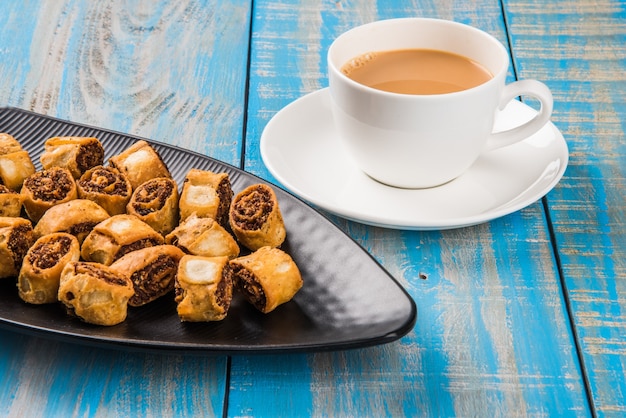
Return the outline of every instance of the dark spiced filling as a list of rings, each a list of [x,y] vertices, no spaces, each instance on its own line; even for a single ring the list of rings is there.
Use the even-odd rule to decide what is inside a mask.
[[[266,296],[262,287],[253,273],[242,266],[234,265],[233,268],[233,275],[237,288],[248,301],[259,310],[263,310],[266,305]]]
[[[164,179],[154,180],[144,183],[135,191],[132,203],[133,208],[139,215],[144,216],[159,210],[164,207],[168,198],[172,195],[174,186],[172,181]]]
[[[222,279],[218,283],[215,295],[217,304],[226,310],[229,309],[232,298],[232,268],[230,264],[226,264],[223,271],[222,275]]]
[[[68,171],[57,167],[53,167],[48,170],[39,171],[27,178],[24,183],[24,187],[31,191],[35,199],[49,202],[63,200],[75,186],[74,180],[71,176]]]
[[[83,173],[93,167],[103,164],[104,158],[104,150],[100,143],[95,140],[93,140],[88,144],[80,146],[79,151],[76,158],[77,167],[80,172]]]
[[[159,240],[155,238],[144,238],[139,240],[138,240],[131,243],[123,246],[119,249],[114,258],[114,261],[120,258],[124,255],[133,251],[148,247],[156,246],[162,244]]]
[[[135,294],[129,301],[130,305],[138,306],[146,303],[151,300],[168,292],[174,288],[174,278],[176,274],[178,264],[172,257],[165,255],[160,255],[159,257],[143,269],[138,270],[131,275],[131,280],[133,283]]]
[[[219,184],[216,190],[219,200],[219,202],[216,219],[219,224],[223,225],[223,226],[227,224],[228,217],[228,213],[233,197],[233,193],[229,179],[226,176]]]
[[[78,183],[79,187],[87,192],[126,196],[128,195],[128,189],[127,184],[120,175],[105,167],[101,167],[93,170],[90,174],[89,178],[81,179]]]
[[[21,225],[14,228],[9,235],[7,245],[13,255],[14,266],[17,271],[20,270],[23,260],[29,249],[32,243],[32,227],[29,225]]]
[[[258,230],[265,224],[273,208],[273,204],[271,195],[263,187],[259,185],[244,196],[240,196],[233,204],[233,221],[241,228],[247,230]]]
[[[97,223],[98,222],[89,221],[75,224],[70,226],[67,232],[68,233],[77,237],[81,241],[91,232]]]
[[[34,267],[43,270],[51,268],[57,265],[58,262],[68,253],[71,246],[71,239],[66,236],[62,236],[55,239],[44,242],[32,247],[28,257],[28,262]]]

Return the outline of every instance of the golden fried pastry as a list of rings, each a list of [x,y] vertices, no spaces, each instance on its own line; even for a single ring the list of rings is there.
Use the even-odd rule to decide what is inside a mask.
[[[81,255],[84,260],[109,265],[129,252],[148,247],[164,244],[164,238],[150,226],[133,215],[122,214],[113,216],[96,225],[85,239],[81,248]]]
[[[34,241],[32,224],[29,220],[17,217],[0,217],[0,278],[13,277],[17,276],[20,270],[24,256]]]
[[[20,298],[26,302],[33,304],[43,304],[57,302],[61,272],[67,263],[78,261],[80,257],[80,246],[75,236],[65,233],[52,233],[38,239],[28,251],[24,259],[19,273],[17,286]]]
[[[3,185],[0,185],[0,217],[19,217],[21,214],[24,198],[21,194]]]
[[[165,235],[172,231],[178,224],[179,215],[178,210],[179,196],[176,182],[170,178],[161,177],[149,180],[139,186],[135,189],[127,206],[127,213],[134,215],[149,225],[158,232]]]
[[[226,256],[231,259],[236,257],[240,254],[240,249],[236,241],[231,234],[227,231],[215,220],[211,218],[202,218],[193,213],[183,221],[169,234],[165,238],[167,243],[174,245],[182,249],[185,253],[209,257]]]
[[[82,199],[86,199],[94,201],[106,210],[111,216],[126,213],[126,206],[130,200],[132,193],[132,187],[127,177],[116,169],[109,166],[96,166],[85,172],[77,182],[78,197]]]
[[[299,269],[291,257],[281,249],[270,247],[263,247],[248,255],[230,261],[235,287],[243,294],[247,301],[263,313],[271,312],[278,306],[291,300],[303,285],[303,281]]]
[[[109,217],[109,213],[96,203],[90,200],[82,199],[76,199],[56,205],[47,210],[36,225],[34,229],[34,234],[36,239],[48,234],[55,232],[65,232],[75,236],[81,245],[86,237],[93,229],[98,224]]]
[[[129,180],[133,189],[137,188],[141,184],[151,179],[161,177],[171,178],[171,175],[167,167],[155,149],[145,141],[139,140],[121,153],[109,158],[109,164],[125,175]]]
[[[93,137],[78,137],[71,136],[67,137],[55,137],[47,139],[44,145],[44,151],[41,156],[40,160],[44,169],[48,169],[52,167],[58,167],[67,168],[75,179],[79,179],[86,171],[93,167],[103,164],[104,158],[104,148],[98,139]]]
[[[122,322],[127,318],[128,301],[134,293],[132,283],[128,277],[113,270],[108,266],[97,263],[83,262],[79,261],[67,263],[61,273],[58,298],[65,306],[70,314],[77,316],[85,322],[98,325],[111,326]]]
[[[248,187],[235,196],[231,205],[229,213],[229,219],[231,228],[239,242],[250,250],[254,251],[264,246],[278,247],[283,243],[286,237],[286,230],[282,216],[275,193],[270,186],[263,184],[257,184]]]
[[[153,301],[173,290],[179,262],[185,254],[178,248],[171,245],[159,245],[130,252],[111,264],[112,269],[129,277],[133,285],[135,294],[128,301],[130,306],[141,306]]]
[[[21,193],[24,197],[24,207],[29,218],[36,223],[42,217],[46,210],[58,204],[66,202],[77,198],[77,191],[75,181],[69,170],[64,168],[56,167],[36,172],[24,180]]]
[[[232,200],[233,194],[228,174],[224,173],[215,173],[207,170],[191,169],[187,174],[183,184],[180,200],[180,218],[182,221],[194,213],[199,217],[207,217],[215,219],[221,226],[227,226],[228,220],[228,211]]]
[[[19,150],[8,154],[0,155],[0,182],[9,188],[13,190],[19,191],[23,184],[24,180],[33,174],[36,170],[27,151],[23,150]]]
[[[27,151],[23,150],[19,142],[12,136],[6,133],[0,133],[0,183],[12,190],[19,191],[22,186],[24,179],[35,173],[35,168]]]
[[[21,144],[11,135],[7,133],[0,133],[0,155],[4,155],[23,150]]]
[[[228,312],[232,298],[232,280],[229,271],[228,257],[206,257],[186,255],[180,260],[175,285],[175,300],[177,304],[177,313],[182,321],[196,322],[217,321],[224,319]]]

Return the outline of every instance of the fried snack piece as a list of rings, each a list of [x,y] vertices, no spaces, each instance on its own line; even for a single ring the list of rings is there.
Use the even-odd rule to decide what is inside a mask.
[[[96,263],[78,261],[66,264],[61,274],[58,295],[59,301],[63,303],[67,309],[69,314],[74,315],[86,322],[97,325],[112,326],[122,322],[127,318],[128,300],[135,293],[130,279],[123,274],[114,271],[108,266]]]
[[[236,257],[240,254],[240,249],[236,241],[230,233],[215,220],[211,218],[201,218],[193,213],[183,221],[169,234],[165,236],[166,243],[174,245],[182,249],[185,253],[209,257],[226,256],[231,259]]]
[[[97,224],[110,217],[107,211],[96,203],[92,201],[84,199],[76,199],[56,205],[47,210],[36,225],[34,229],[34,234],[36,239],[48,234],[55,232],[66,232],[76,237],[81,245],[86,237],[93,229]]]
[[[17,276],[19,272],[24,258],[28,250],[34,241],[32,224],[28,219],[16,217],[0,217],[0,278],[13,277]]]
[[[61,272],[67,263],[78,261],[80,257],[80,246],[78,240],[72,235],[60,232],[50,234],[39,238],[28,251],[24,259],[19,273],[17,286],[20,298],[29,304],[43,304],[57,302]]]
[[[24,179],[31,175],[36,171],[28,152],[22,149],[21,144],[11,135],[7,133],[0,133],[0,183],[15,191],[19,191],[22,186]]]
[[[126,213],[126,206],[130,200],[132,193],[132,187],[127,177],[112,166],[96,166],[85,172],[77,182],[77,189],[79,198],[91,200],[103,207],[111,216]]]
[[[129,252],[145,248],[164,244],[164,238],[150,226],[133,215],[122,214],[110,217],[96,225],[85,239],[81,248],[81,255],[84,260],[109,265]]]
[[[278,247],[283,243],[286,237],[286,230],[276,196],[272,188],[264,184],[256,184],[248,187],[235,196],[231,205],[229,213],[229,219],[231,228],[239,242],[250,250],[254,251],[264,246]]]
[[[3,185],[0,185],[0,217],[19,217],[23,206],[24,196],[17,192]]]
[[[159,245],[130,252],[111,264],[111,269],[121,273],[130,278],[134,288],[134,294],[128,301],[130,306],[141,306],[153,301],[173,290],[179,262],[184,254],[179,248],[171,245]]]
[[[231,303],[233,286],[227,257],[207,257],[186,255],[180,260],[175,285],[175,300],[177,304],[177,312],[181,321],[196,322],[219,321],[226,317]]]
[[[55,137],[47,139],[44,145],[44,151],[40,158],[41,163],[44,169],[48,169],[52,167],[58,167],[67,168],[75,179],[79,179],[86,171],[93,167],[103,164],[104,158],[104,148],[98,139],[94,137],[78,137],[71,136],[67,137]]]
[[[185,219],[195,212],[198,217],[206,217],[215,219],[221,226],[228,226],[228,211],[232,200],[233,194],[229,177],[227,173],[216,173],[206,170],[190,169],[187,174],[183,184],[179,205],[180,209],[180,217],[181,221]]]
[[[22,186],[25,179],[32,175],[36,171],[34,166],[27,151],[23,150],[7,153],[9,154],[0,155],[0,182],[9,188],[18,191]]]
[[[127,213],[134,215],[145,222],[162,235],[165,235],[172,231],[178,224],[179,216],[178,210],[179,196],[176,182],[170,178],[161,177],[149,180],[139,186],[135,189],[127,206]]]
[[[22,149],[21,145],[12,135],[5,133],[0,133],[0,184],[4,185],[10,189],[18,192],[22,186],[24,179],[30,176],[36,171],[28,152]]]
[[[22,150],[21,144],[11,135],[7,133],[0,133],[0,155],[4,155],[16,152]]]
[[[36,172],[24,180],[21,193],[24,197],[24,207],[29,218],[34,222],[38,222],[45,212],[50,208],[58,204],[70,201],[78,197],[75,181],[69,170],[61,167],[53,167],[49,169]]]
[[[153,147],[144,140],[140,140],[135,143],[119,154],[109,158],[109,165],[117,169],[127,177],[131,184],[133,190],[143,183],[153,178],[164,177],[171,178],[171,174],[161,157]]]
[[[291,257],[281,249],[270,247],[263,247],[248,255],[230,261],[235,287],[243,294],[247,301],[264,314],[270,312],[278,306],[291,300],[303,285],[303,281],[299,269]]]

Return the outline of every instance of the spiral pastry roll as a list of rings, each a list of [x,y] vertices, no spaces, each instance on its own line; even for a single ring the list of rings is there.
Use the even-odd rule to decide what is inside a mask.
[[[78,261],[66,264],[61,274],[58,295],[58,300],[64,304],[69,314],[74,315],[86,322],[97,325],[110,326],[123,322],[127,318],[128,301],[134,293],[132,283],[128,277],[113,270],[108,266],[96,263]]]
[[[132,195],[132,188],[130,183],[126,176],[113,167],[107,166],[96,166],[85,172],[77,182],[78,198],[91,200],[95,202],[107,211],[111,216],[126,213],[126,207]]]
[[[164,295],[173,290],[179,262],[185,254],[178,248],[171,245],[161,245],[142,249],[126,254],[111,265],[112,269],[129,277],[133,285],[134,295],[129,299],[128,304],[135,307],[144,305]]]
[[[179,196],[176,182],[170,178],[163,177],[149,180],[139,186],[135,189],[127,206],[127,213],[134,215],[149,225],[158,232],[165,235],[172,231],[178,224],[179,215],[178,210]]]
[[[32,223],[28,220],[23,218],[7,217],[0,217],[0,278],[13,277],[17,277],[24,258],[28,250],[34,241]]]
[[[175,300],[177,304],[177,312],[181,321],[194,322],[220,321],[226,317],[231,304],[233,287],[231,275],[227,257],[206,257],[186,255],[180,260],[175,283]]]
[[[264,247],[248,255],[230,261],[235,287],[243,294],[247,301],[264,314],[270,312],[280,305],[290,301],[303,285],[303,281],[299,269],[291,257],[281,249],[270,247]]]
[[[230,207],[229,218],[231,228],[239,242],[250,250],[254,251],[264,246],[278,247],[285,241],[286,231],[276,196],[272,188],[264,184],[257,184],[248,187],[236,195]]]
[[[67,168],[75,179],[79,179],[86,171],[93,167],[103,164],[104,158],[104,148],[98,139],[93,137],[55,137],[47,139],[44,145],[44,151],[40,158],[41,163],[44,169],[48,169],[52,167],[60,167]]]
[[[24,197],[19,193],[14,191],[3,185],[0,185],[0,217],[20,217],[24,199]]]
[[[53,167],[49,169],[36,172],[32,175],[25,179],[21,192],[24,197],[24,207],[29,218],[36,223],[48,209],[58,204],[70,201],[77,198],[77,190],[75,181],[68,169],[57,167]]]
[[[215,173],[210,171],[195,169],[191,169],[187,174],[183,184],[179,206],[180,206],[180,218],[182,221],[194,213],[199,217],[207,217],[215,219],[221,226],[227,226],[228,222],[228,211],[232,200],[233,194],[229,177],[227,173]]]
[[[39,238],[27,252],[18,276],[18,292],[21,299],[32,304],[43,304],[57,302],[61,272],[67,263],[78,261],[80,257],[80,246],[77,239],[72,235],[64,233],[54,233]]]
[[[237,257],[240,253],[240,249],[236,241],[230,233],[215,220],[211,218],[200,218],[193,213],[183,221],[169,234],[165,236],[166,243],[174,245],[178,247],[186,253],[194,255],[209,257],[226,256],[230,259]]]
[[[86,237],[93,229],[97,224],[110,217],[107,211],[96,203],[92,201],[84,199],[77,199],[62,203],[54,206],[44,213],[34,229],[34,234],[36,239],[48,234],[56,232],[64,232],[75,236],[81,245]]]
[[[127,177],[130,182],[133,189],[137,188],[141,184],[151,179],[161,177],[171,178],[170,172],[160,156],[152,146],[145,141],[141,140],[135,143],[119,154],[109,158],[109,165],[117,169]]]
[[[164,237],[134,215],[122,214],[110,217],[96,225],[83,242],[81,249],[81,255],[84,260],[109,265],[126,254],[144,248],[164,244]]]

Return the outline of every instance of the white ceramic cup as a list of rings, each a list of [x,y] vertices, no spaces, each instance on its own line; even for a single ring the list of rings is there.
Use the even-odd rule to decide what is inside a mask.
[[[476,28],[447,20],[416,18],[403,18],[378,21],[354,28],[341,35],[331,44],[328,53],[329,86],[334,119],[337,131],[357,165],[369,176],[387,185],[404,188],[427,188],[444,184],[459,176],[471,166],[482,153],[513,144],[527,138],[545,125],[551,116],[553,101],[551,93],[547,86],[537,80],[523,80],[504,85],[510,61],[508,52],[496,38]],[[485,67],[494,77],[477,87],[449,94],[421,95],[390,93],[365,86],[352,80],[341,72],[341,67],[348,61],[365,53],[400,49],[430,49],[447,51],[470,58]],[[539,100],[541,106],[534,119],[504,132],[492,133],[495,115],[517,96],[529,95]]]

